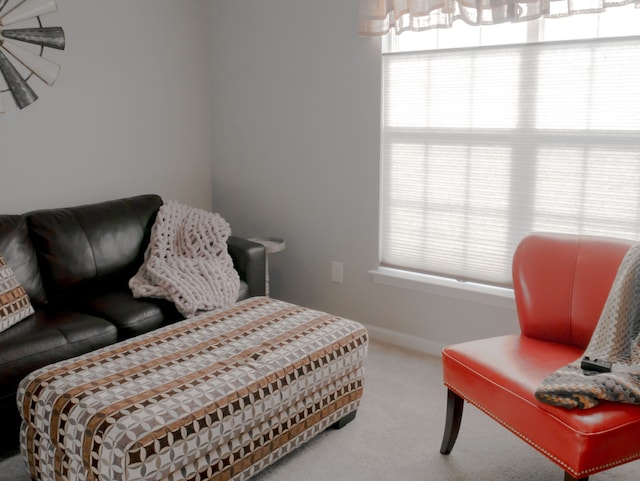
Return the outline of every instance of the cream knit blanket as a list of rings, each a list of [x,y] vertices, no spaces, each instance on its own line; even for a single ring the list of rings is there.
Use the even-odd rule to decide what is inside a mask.
[[[549,375],[536,390],[536,397],[543,402],[568,408],[589,408],[597,405],[602,401],[609,401],[640,404],[640,244],[630,247],[621,264],[593,335],[584,353],[592,359],[606,360],[612,363],[611,373],[585,374],[580,367],[582,357]]]
[[[229,224],[218,214],[168,201],[165,205],[161,206],[152,229],[150,242],[145,254],[143,263],[136,275],[130,279],[129,286],[135,298],[148,297],[168,299],[174,303],[178,311],[187,318],[199,311],[207,311],[231,306],[236,302],[240,284],[239,277],[233,266],[232,260],[227,251],[227,240],[231,233]]]

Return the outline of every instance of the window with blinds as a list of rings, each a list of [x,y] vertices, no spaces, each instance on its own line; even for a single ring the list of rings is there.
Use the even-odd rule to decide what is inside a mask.
[[[511,284],[511,255],[520,239],[531,231],[567,232],[640,239],[640,37],[620,37],[497,45],[389,53],[383,55],[380,265],[503,287]]]

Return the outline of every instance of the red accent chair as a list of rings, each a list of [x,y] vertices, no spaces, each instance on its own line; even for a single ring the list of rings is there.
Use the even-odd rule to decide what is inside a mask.
[[[608,402],[586,410],[562,408],[539,402],[533,393],[547,375],[581,356],[589,341],[600,315],[621,261],[632,241],[598,237],[552,234],[532,234],[524,239],[516,250],[512,266],[515,298],[521,333],[461,343],[446,347],[442,354],[444,384],[448,389],[446,424],[440,452],[450,454],[458,435],[465,401],[473,404],[560,466],[565,472],[564,481],[576,480],[586,481],[590,475],[633,460],[640,457],[640,406]]]

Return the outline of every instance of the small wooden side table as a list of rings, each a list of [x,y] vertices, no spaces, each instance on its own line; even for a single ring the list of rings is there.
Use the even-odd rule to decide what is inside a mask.
[[[279,238],[271,237],[262,238],[261,236],[256,238],[251,238],[248,240],[262,244],[265,248],[266,253],[265,258],[265,290],[266,296],[269,296],[269,255],[279,252],[283,251],[285,248],[285,241]]]

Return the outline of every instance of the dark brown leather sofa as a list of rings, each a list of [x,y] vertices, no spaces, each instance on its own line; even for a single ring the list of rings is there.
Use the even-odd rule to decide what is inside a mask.
[[[160,196],[151,194],[74,207],[41,210],[20,215],[0,215],[0,253],[25,289],[35,310],[34,314],[0,333],[0,420],[3,426],[3,434],[0,438],[0,451],[6,451],[18,447],[19,416],[16,405],[16,392],[19,381],[28,373],[47,364],[79,355],[183,319],[171,302],[157,299],[134,299],[128,287],[128,281],[137,271],[142,262],[157,212],[163,202]],[[265,294],[265,253],[264,246],[232,235],[228,242],[228,248],[241,280],[239,299]]]

